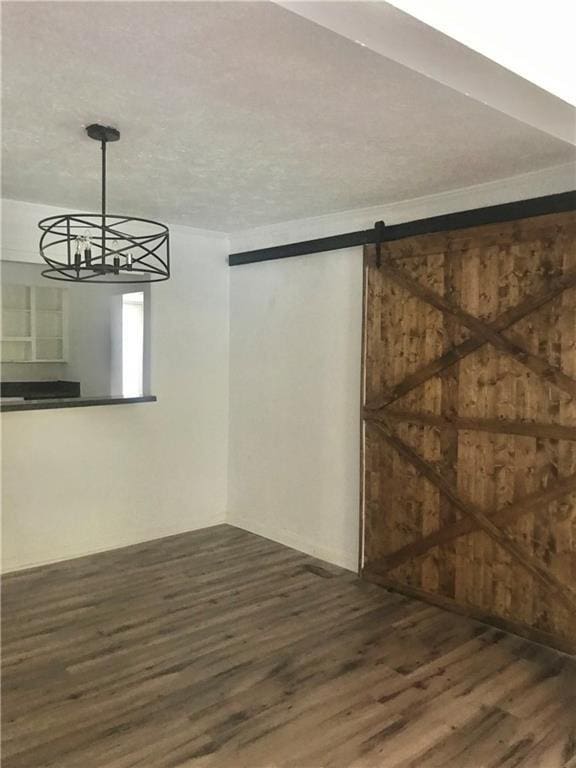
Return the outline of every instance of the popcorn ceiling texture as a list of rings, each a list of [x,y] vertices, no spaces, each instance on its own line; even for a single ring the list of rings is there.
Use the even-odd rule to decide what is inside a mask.
[[[571,147],[307,21],[269,2],[173,2],[4,2],[3,7],[3,195],[9,198],[89,210],[99,208],[99,147],[83,135],[82,126],[97,121],[118,126],[123,138],[109,150],[109,211],[144,216],[215,230],[230,231],[428,195],[571,162],[576,155]]]

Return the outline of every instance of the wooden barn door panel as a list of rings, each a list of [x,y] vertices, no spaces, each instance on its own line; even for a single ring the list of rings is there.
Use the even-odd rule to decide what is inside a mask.
[[[576,214],[564,213],[446,233],[425,235],[383,244],[379,257],[373,245],[365,249],[363,427],[362,573],[364,577],[502,626],[576,653]]]

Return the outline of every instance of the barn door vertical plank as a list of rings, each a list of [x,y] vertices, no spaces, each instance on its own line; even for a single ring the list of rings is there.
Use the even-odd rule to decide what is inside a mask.
[[[443,417],[450,419],[458,416],[459,382],[460,365],[457,361],[453,366],[444,369],[439,376],[441,384],[441,397],[440,412]],[[441,472],[453,486],[458,486],[457,474],[459,434],[457,430],[442,430],[440,434]],[[439,590],[449,598],[456,598],[456,546],[452,543],[440,548],[439,557]],[[461,275],[460,260],[450,247],[444,252],[444,297],[457,303],[461,301]],[[454,317],[444,313],[443,323],[444,351],[454,346],[463,338],[459,326]],[[450,501],[444,497],[440,497],[439,502],[440,510],[439,527],[444,528],[457,521],[457,513]]]
[[[576,516],[572,513],[576,506],[576,493],[557,501],[555,508],[557,532],[556,546],[559,557],[558,574],[566,582],[576,585],[576,559],[573,555],[576,548]],[[558,342],[562,369],[568,375],[576,379],[576,291],[563,293],[560,300],[561,310],[558,324],[559,334]],[[558,441],[558,470],[561,476],[576,471],[576,443],[568,441]],[[571,238],[564,234],[557,239],[556,246],[564,272],[576,267],[576,249]],[[576,424],[576,401],[565,397],[560,399],[559,410],[557,417],[558,422],[564,424]],[[576,620],[574,631],[576,635]]]
[[[374,302],[371,293],[371,283],[369,279],[370,257],[369,247],[365,245],[363,249],[362,312],[361,343],[361,373],[360,414],[360,455],[359,470],[360,474],[359,483],[359,539],[358,562],[358,573],[361,574],[364,565],[365,557],[366,527],[366,491],[365,486],[367,473],[366,462],[366,425],[362,415],[366,401],[367,391],[367,373],[372,366],[368,364],[368,348],[367,344],[368,332],[368,313],[372,314]]]

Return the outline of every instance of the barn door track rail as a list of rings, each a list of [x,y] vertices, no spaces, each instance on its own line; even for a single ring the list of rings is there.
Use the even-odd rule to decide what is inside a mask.
[[[518,220],[531,217],[576,210],[576,190],[562,193],[433,217],[384,227],[382,222],[377,222],[373,228],[299,242],[248,251],[229,254],[229,267],[325,252],[392,241],[414,236]]]

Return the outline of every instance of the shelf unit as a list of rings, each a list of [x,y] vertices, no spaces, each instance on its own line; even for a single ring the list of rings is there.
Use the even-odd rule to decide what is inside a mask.
[[[66,363],[68,355],[68,314],[66,289],[60,287],[13,284],[4,284],[2,288],[2,346],[1,359],[2,363]]]

